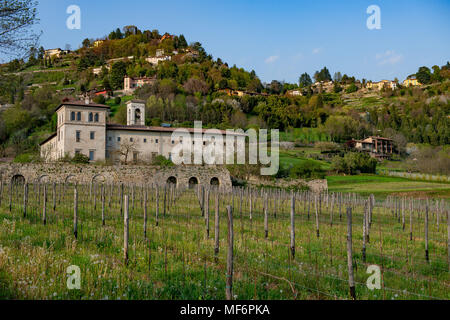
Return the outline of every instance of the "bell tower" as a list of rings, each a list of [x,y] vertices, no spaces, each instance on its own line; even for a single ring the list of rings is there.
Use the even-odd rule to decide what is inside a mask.
[[[145,101],[141,100],[132,100],[127,102],[127,125],[130,126],[145,126]]]

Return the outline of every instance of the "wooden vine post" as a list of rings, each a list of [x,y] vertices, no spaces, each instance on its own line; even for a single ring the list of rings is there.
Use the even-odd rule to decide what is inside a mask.
[[[294,258],[295,260],[295,196],[296,195],[292,194],[291,203],[291,210],[290,214],[291,222],[290,243],[290,247],[293,260]]]
[[[217,263],[219,251],[220,241],[219,236],[220,224],[219,226],[220,221],[219,208],[219,192],[220,191],[216,190],[215,203],[215,245],[214,249],[215,259],[216,263]]]
[[[427,203],[425,213],[425,257],[427,262],[429,262],[429,256],[428,239],[428,222],[429,208]]]
[[[264,221],[265,239],[269,238],[268,237],[268,207],[267,209],[268,203],[268,196],[266,192],[265,196],[264,205]]]
[[[43,224],[46,225],[47,221],[47,184],[44,184],[44,191],[43,214]]]
[[[74,207],[73,226],[73,231],[75,239],[79,238],[78,237],[78,193],[77,186],[75,186],[74,191]]]
[[[226,300],[232,300],[233,298],[232,292],[233,286],[233,248],[234,244],[233,223],[233,211],[232,206],[227,206],[228,220],[228,242],[227,263],[227,267],[226,290]]]
[[[23,207],[23,217],[26,218],[27,212],[28,196],[28,183],[25,183],[24,186],[24,190]]]
[[[353,300],[356,300],[356,294],[354,277],[353,268],[352,244],[352,211],[351,207],[348,207],[347,210],[347,259],[348,269],[349,285],[350,295]]]
[[[147,239],[147,226],[148,214],[147,210],[148,194],[147,189],[145,189],[144,194],[144,227],[144,238]]]
[[[128,253],[128,249],[129,229],[129,200],[128,195],[125,195],[125,197],[124,202],[125,200],[124,209],[124,261],[125,265],[128,265],[128,258],[129,258]]]

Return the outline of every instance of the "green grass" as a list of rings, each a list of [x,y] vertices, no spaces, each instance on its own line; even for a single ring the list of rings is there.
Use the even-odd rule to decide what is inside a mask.
[[[390,194],[398,194],[418,196],[422,197],[427,196],[437,196],[446,198],[450,198],[450,184],[446,183],[442,183],[418,181],[395,177],[391,177],[374,175],[367,175],[348,176],[327,176],[329,190],[333,192],[354,192],[366,195],[371,194],[378,196],[384,197]]]
[[[56,211],[52,207],[52,188],[48,189],[48,225],[42,223],[43,189],[30,184],[27,217],[23,217],[21,188],[14,188],[11,213],[6,185],[3,190],[0,207],[0,299],[124,299],[128,300],[145,299],[202,299],[225,299],[227,224],[225,206],[234,203],[234,231],[235,235],[233,293],[238,300],[261,299],[348,299],[346,239],[347,225],[343,213],[340,218],[337,202],[332,209],[330,199],[318,202],[320,237],[316,238],[314,201],[308,203],[298,197],[296,207],[296,258],[289,258],[290,203],[288,194],[284,194],[274,203],[274,194],[270,194],[268,200],[269,237],[264,239],[263,199],[254,194],[252,216],[250,220],[248,195],[244,195],[241,207],[238,198],[229,193],[220,195],[220,252],[216,259],[214,255],[214,221],[215,193],[210,193],[210,237],[206,237],[205,220],[201,215],[197,195],[191,190],[179,190],[175,193],[176,199],[164,215],[163,206],[163,190],[160,190],[158,227],[155,214],[155,190],[148,188],[148,239],[144,238],[142,195],[144,190],[136,186],[134,192],[125,186],[125,194],[130,195],[129,262],[126,266],[123,260],[123,220],[118,199],[118,185],[110,194],[108,186],[105,198],[106,225],[102,226],[99,188],[93,188],[93,195],[89,195],[89,186],[79,186],[78,239],[74,239],[72,232],[73,188],[67,185],[63,198],[61,185],[57,185]],[[446,228],[437,226],[433,219],[429,226],[431,263],[424,262],[423,217],[418,210],[413,213],[413,241],[409,241],[409,223],[405,232],[389,208],[382,207],[379,201],[374,210],[370,241],[367,245],[367,261],[363,262],[361,255],[362,241],[362,206],[353,206],[353,243],[357,299],[449,299]],[[384,290],[369,291],[365,285],[367,265],[382,265]],[[81,290],[68,290],[66,286],[66,268],[72,264],[81,267]],[[330,225],[331,211],[335,220]],[[431,211],[429,216],[435,218],[435,212]]]
[[[307,143],[311,143],[323,141],[330,141],[330,137],[324,133],[320,132],[319,128],[292,128],[280,133],[280,141],[297,142]]]

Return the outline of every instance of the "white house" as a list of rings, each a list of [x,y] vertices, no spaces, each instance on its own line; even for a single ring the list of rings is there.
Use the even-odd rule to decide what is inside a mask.
[[[127,162],[149,162],[159,155],[172,159],[172,149],[183,141],[183,135],[174,137],[175,128],[145,126],[145,102],[138,100],[127,101],[127,125],[112,124],[108,122],[109,106],[80,101],[63,102],[56,110],[57,118],[57,131],[40,145],[41,156],[46,162],[56,161],[67,155],[71,157],[78,153],[88,156],[91,162],[108,160],[114,163]],[[203,140],[205,130],[201,131],[199,140],[193,128],[184,128],[194,145],[199,144],[206,145],[210,143]],[[224,136],[226,132],[218,130],[219,134]],[[223,141],[227,140],[223,136]]]

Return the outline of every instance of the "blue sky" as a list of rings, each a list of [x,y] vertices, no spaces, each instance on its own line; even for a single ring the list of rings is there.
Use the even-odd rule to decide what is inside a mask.
[[[300,74],[306,71],[312,76],[315,71],[326,65],[332,74],[337,71],[361,78],[375,80],[398,78],[402,80],[408,75],[416,72],[419,66],[444,65],[450,58],[450,0],[430,0],[426,1],[408,0],[371,1],[361,0],[337,1],[333,0],[300,1],[286,0],[271,1],[263,0],[229,0],[225,1],[179,0],[164,1],[140,0],[130,1],[102,0],[39,0],[40,30],[44,31],[40,42],[45,48],[64,47],[68,44],[77,49],[84,38],[98,38],[106,35],[115,28],[133,24],[142,29],[157,29],[162,33],[184,34],[188,42],[199,41],[214,58],[220,57],[231,65],[235,64],[248,70],[254,69],[262,80],[268,82],[274,79],[297,82]],[[66,26],[66,8],[73,3],[81,8],[81,30],[69,30]],[[369,5],[378,5],[381,10],[381,30],[369,30],[365,24],[369,16],[366,12]]]

